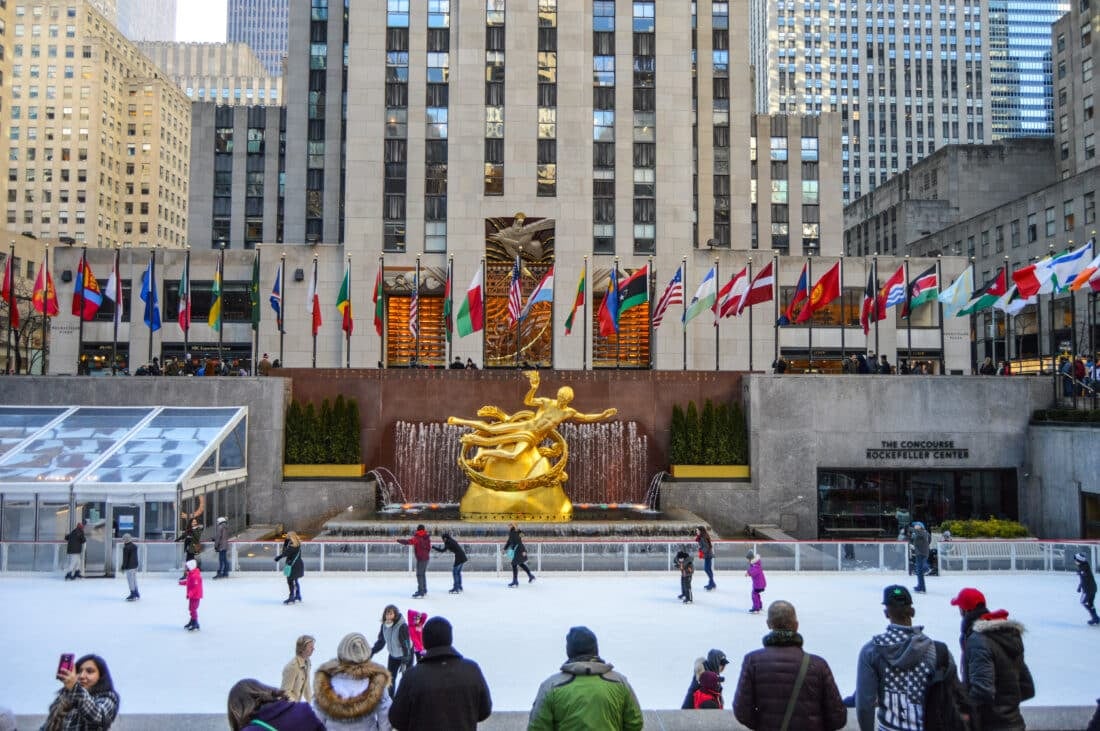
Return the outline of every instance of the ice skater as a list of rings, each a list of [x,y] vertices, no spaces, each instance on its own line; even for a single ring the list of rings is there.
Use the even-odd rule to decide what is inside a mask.
[[[431,552],[431,539],[424,525],[419,523],[413,536],[408,539],[396,539],[399,544],[412,546],[416,562],[417,591],[413,594],[411,598],[423,598],[427,593],[426,573]]]
[[[428,618],[427,613],[417,611],[410,608],[407,612],[409,637],[415,654],[417,659],[421,658],[425,651],[423,640],[423,628]]]
[[[71,531],[63,537],[66,542],[66,552],[68,561],[67,572],[65,576],[66,581],[81,578],[81,567],[83,550],[86,539],[84,532],[83,521],[76,524],[72,531]]]
[[[695,530],[695,539],[699,546],[698,556],[704,561],[704,570],[708,578],[708,582],[703,589],[710,591],[716,588],[713,571],[713,543],[708,532],[704,526],[698,526]]]
[[[681,592],[678,596],[684,604],[693,603],[692,590],[692,579],[694,571],[693,561],[690,555],[687,551],[681,550],[676,555],[675,560],[675,564],[680,573],[680,582]]]
[[[453,586],[448,592],[452,594],[457,594],[463,592],[462,581],[462,570],[464,565],[467,561],[467,556],[464,550],[457,542],[449,532],[444,531],[442,534],[443,546],[432,546],[433,550],[440,552],[451,551],[454,555],[454,563],[452,569]]]
[[[288,587],[288,597],[283,603],[287,605],[302,601],[300,589],[300,580],[304,575],[304,566],[301,555],[302,551],[301,540],[296,532],[292,531],[287,533],[283,543],[281,552],[273,559],[277,563],[280,559],[284,559],[283,573]]]
[[[186,562],[185,566],[186,574],[185,578],[180,580],[178,584],[186,586],[186,594],[190,619],[189,623],[183,627],[189,631],[196,631],[200,629],[198,618],[198,608],[203,595],[203,583],[201,572],[195,559],[191,559]]]
[[[136,577],[138,566],[137,546],[133,542],[132,535],[128,533],[123,536],[124,547],[123,545],[121,570],[125,573],[130,592],[125,601],[134,601],[140,598]]]
[[[749,564],[746,573],[752,580],[752,606],[750,613],[756,614],[761,612],[762,608],[762,603],[761,594],[766,590],[766,578],[762,566],[760,557],[750,550],[746,556]]]
[[[1081,602],[1090,615],[1089,625],[1100,625],[1100,618],[1097,614],[1095,607],[1095,598],[1097,591],[1097,584],[1090,565],[1083,553],[1079,552],[1074,555],[1077,571],[1079,578],[1079,585],[1077,590],[1081,595]]]
[[[518,569],[522,568],[528,576],[528,583],[533,582],[536,578],[527,565],[528,555],[521,537],[521,532],[513,522],[509,527],[509,535],[503,549],[506,557],[511,561],[512,581],[508,586],[513,588],[518,586]]]

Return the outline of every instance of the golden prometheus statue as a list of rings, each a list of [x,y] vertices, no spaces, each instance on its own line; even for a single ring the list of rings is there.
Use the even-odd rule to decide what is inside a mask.
[[[609,419],[618,412],[612,407],[598,414],[584,414],[569,406],[575,395],[569,386],[560,387],[555,398],[535,397],[541,380],[537,371],[524,371],[530,386],[523,403],[536,409],[518,411],[510,415],[495,406],[483,406],[476,414],[484,420],[449,417],[447,423],[472,428],[473,432],[463,435],[458,464],[469,480],[468,489],[460,504],[460,515],[465,520],[567,522],[572,519],[573,507],[562,486],[567,479],[565,468],[568,458],[568,445],[555,428],[567,419],[588,423]]]

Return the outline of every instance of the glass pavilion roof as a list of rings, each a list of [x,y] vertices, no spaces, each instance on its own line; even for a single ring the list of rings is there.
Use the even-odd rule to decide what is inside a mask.
[[[186,488],[186,482],[245,470],[245,408],[107,407],[65,407],[47,408],[17,406],[0,408],[0,489],[38,492],[88,488],[96,490],[123,485],[129,492]]]

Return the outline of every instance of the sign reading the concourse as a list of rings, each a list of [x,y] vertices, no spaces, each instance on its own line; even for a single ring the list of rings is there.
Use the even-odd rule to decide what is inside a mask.
[[[969,449],[956,447],[953,440],[903,440],[897,441],[885,440],[880,442],[880,446],[867,448],[865,457],[869,460],[963,460],[970,458]]]

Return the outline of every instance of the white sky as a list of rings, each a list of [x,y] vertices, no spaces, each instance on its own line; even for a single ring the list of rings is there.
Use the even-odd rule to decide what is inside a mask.
[[[177,41],[186,42],[225,42],[227,13],[226,15],[227,0],[179,0],[177,12]]]
[[[679,578],[676,572],[633,574],[540,573],[536,582],[506,589],[510,575],[473,571],[464,576],[465,594],[450,596],[450,560],[432,560],[426,600],[412,600],[416,580],[411,574],[305,575],[301,583],[303,603],[285,607],[286,583],[274,562],[269,575],[237,575],[215,582],[207,572],[197,634],[184,631],[188,607],[175,573],[139,576],[140,601],[126,603],[126,579],[64,581],[59,573],[48,577],[4,576],[0,617],[6,661],[0,664],[0,701],[21,714],[45,713],[59,683],[54,678],[59,653],[100,653],[108,662],[126,714],[189,712],[224,714],[227,690],[241,677],[254,677],[277,686],[300,633],[317,637],[314,667],[334,656],[338,642],[347,632],[358,631],[375,640],[382,608],[389,603],[447,617],[453,623],[455,648],[481,665],[490,687],[495,711],[528,711],[540,682],[564,662],[565,635],[571,625],[588,625],[597,635],[602,656],[628,677],[645,709],[679,708],[696,658],[717,647],[733,661],[726,671],[726,700],[731,703],[743,655],[758,648],[766,629],[764,615],[750,615],[750,583],[742,571],[716,572],[718,591],[704,592],[701,570],[694,580],[695,604],[678,602]],[[948,602],[964,585],[980,587],[992,608],[1005,608],[1027,627],[1025,657],[1036,679],[1037,695],[1029,704],[1093,706],[1096,697],[1095,652],[1098,629],[1086,625],[1087,615],[1078,600],[1076,574],[996,574],[929,576],[927,594],[916,598],[917,620],[931,637],[944,641],[958,659],[959,614]],[[782,598],[795,604],[808,651],[826,657],[844,697],[854,691],[857,655],[863,644],[886,626],[881,607],[882,587],[897,582],[912,586],[912,577],[876,571],[839,574],[769,572],[765,603]]]

